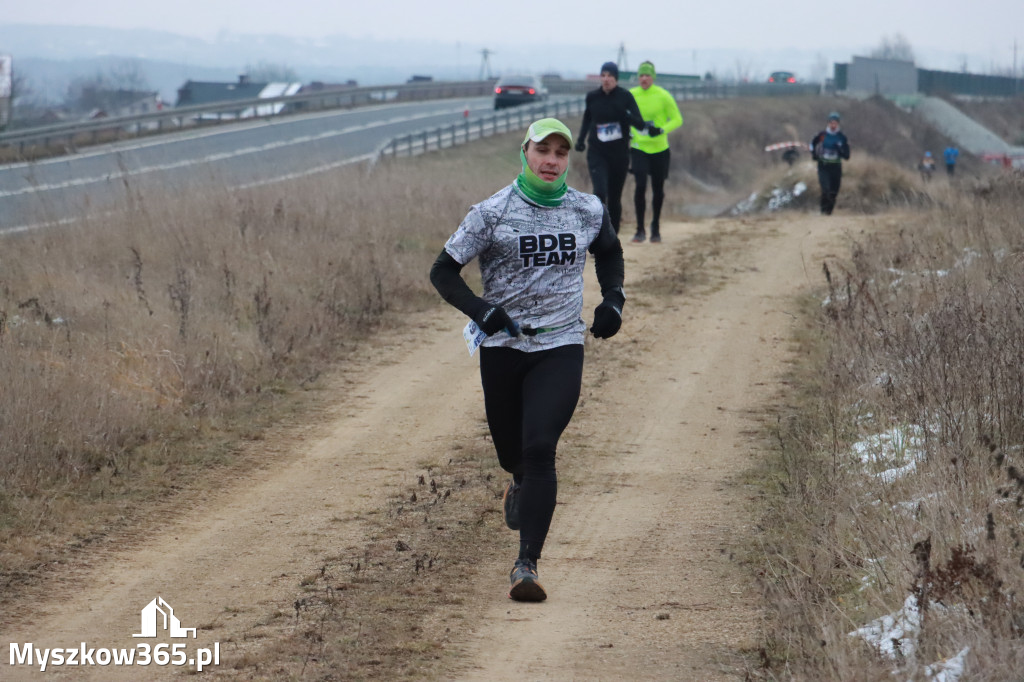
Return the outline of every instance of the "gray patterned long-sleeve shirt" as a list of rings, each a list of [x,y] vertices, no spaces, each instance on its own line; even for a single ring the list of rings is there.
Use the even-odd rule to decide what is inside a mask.
[[[594,255],[598,278],[604,296],[622,297],[623,267],[622,248],[598,197],[569,188],[558,207],[544,207],[531,202],[512,184],[472,207],[458,228],[445,244],[445,251],[460,267],[478,258],[483,284],[482,301],[502,307],[518,325],[547,330],[534,336],[512,337],[501,332],[482,341],[484,346],[503,346],[525,351],[534,351],[571,344],[582,344],[586,325],[581,316],[583,303],[583,273],[588,249]],[[471,305],[458,305],[471,318],[474,314]],[[448,291],[441,294],[454,303]]]

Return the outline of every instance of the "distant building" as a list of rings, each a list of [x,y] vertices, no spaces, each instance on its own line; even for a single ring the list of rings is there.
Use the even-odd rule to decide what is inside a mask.
[[[834,68],[834,86],[836,91],[854,94],[879,95],[890,97],[923,94],[939,94],[999,97],[1016,97],[1022,90],[1020,80],[1011,77],[918,69],[912,61],[882,59],[854,56],[852,63],[835,63]]]
[[[88,96],[87,100],[96,105],[88,114],[89,118],[130,116],[160,111],[163,107],[163,103],[157,91],[139,91],[122,89],[114,90],[106,90],[94,89]]]
[[[852,63],[845,65],[844,82],[840,88],[838,71],[836,80],[837,88],[848,92],[887,96],[916,94],[918,90],[918,73],[913,61],[882,59],[855,56]]]
[[[256,99],[268,83],[252,83],[246,75],[241,75],[237,82],[209,82],[188,80],[178,91],[178,97],[175,107],[181,107],[194,106],[206,104],[230,102],[235,100]]]
[[[666,87],[671,85],[690,84],[701,82],[701,76],[697,75],[666,73],[658,72],[656,78],[656,83],[662,87]],[[620,70],[618,79],[621,84],[638,83],[637,71]],[[600,76],[596,75],[592,77],[588,75],[588,80],[600,80]]]
[[[343,83],[325,83],[321,81],[313,81],[308,84],[301,87],[298,94],[323,93],[346,90],[358,87],[358,81],[351,79]]]
[[[251,82],[248,76],[242,74],[236,82],[205,82],[188,80],[178,91],[178,98],[175,107],[200,106],[206,104],[223,104],[238,100],[267,99],[293,95],[299,92],[302,87],[300,83],[284,82]],[[284,109],[285,103],[279,103],[241,107],[236,111],[227,111],[209,114],[202,114],[197,118],[216,120],[230,118],[245,118],[278,114]]]

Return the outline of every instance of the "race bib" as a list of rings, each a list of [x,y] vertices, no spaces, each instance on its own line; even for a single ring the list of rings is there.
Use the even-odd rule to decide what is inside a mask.
[[[476,322],[471,320],[466,326],[463,331],[463,336],[466,342],[469,353],[471,357],[475,354],[476,350],[487,336],[479,327]]]
[[[596,134],[599,141],[604,142],[608,142],[622,139],[623,136],[621,127],[618,122],[611,122],[613,123],[596,124]]]

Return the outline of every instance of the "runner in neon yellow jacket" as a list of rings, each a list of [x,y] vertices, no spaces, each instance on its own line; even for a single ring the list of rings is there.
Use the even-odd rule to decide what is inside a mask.
[[[640,85],[630,90],[645,121],[653,121],[654,129],[650,131],[633,128],[631,132],[631,170],[636,180],[634,204],[637,221],[637,231],[632,241],[637,244],[646,240],[645,220],[647,175],[651,175],[652,193],[652,217],[650,225],[650,242],[661,242],[659,221],[664,198],[664,183],[668,176],[670,156],[669,145],[667,134],[683,124],[683,119],[674,97],[665,89],[652,83],[656,77],[654,65],[649,61],[645,61],[638,67],[638,78]]]

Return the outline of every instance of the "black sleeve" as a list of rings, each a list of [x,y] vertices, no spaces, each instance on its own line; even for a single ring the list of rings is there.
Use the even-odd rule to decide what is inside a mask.
[[[624,95],[623,99],[625,107],[625,113],[628,124],[639,130],[645,129],[645,122],[640,113],[639,108],[632,94],[627,90],[623,88],[622,91]]]
[[[841,139],[840,154],[841,158],[848,160],[850,156],[850,149],[849,145],[848,140],[844,134]]]
[[[611,224],[609,215],[606,208],[603,214],[602,227],[598,236],[590,246],[589,251],[594,256],[596,273],[603,298],[617,303],[621,311],[625,298],[623,290],[624,276],[624,263],[623,252],[620,241]]]
[[[591,113],[590,104],[591,96],[588,92],[586,99],[585,110],[583,114],[581,126],[577,139],[577,141],[586,141],[586,137],[591,125]]]
[[[430,270],[430,281],[443,298],[447,302],[471,318],[475,318],[478,313],[489,304],[481,298],[475,295],[461,275],[462,264],[459,263],[443,248]]]

